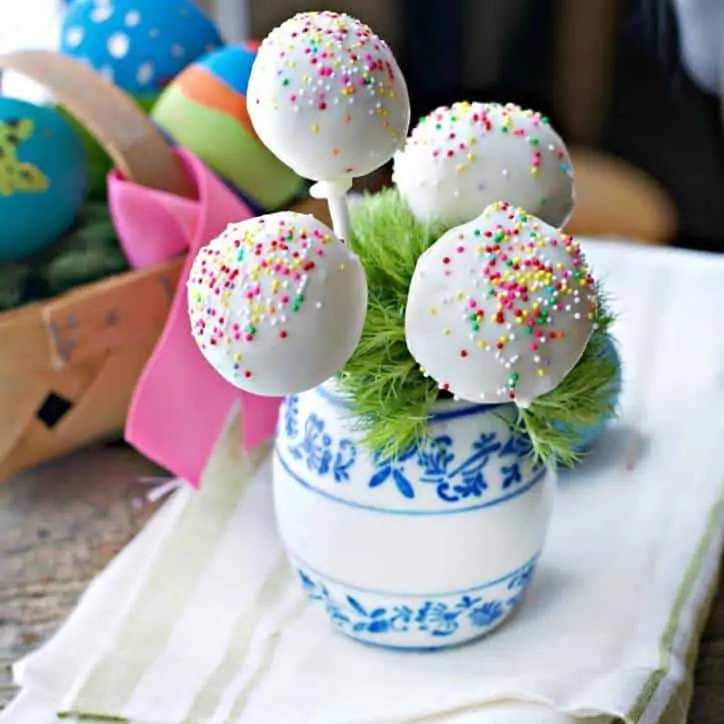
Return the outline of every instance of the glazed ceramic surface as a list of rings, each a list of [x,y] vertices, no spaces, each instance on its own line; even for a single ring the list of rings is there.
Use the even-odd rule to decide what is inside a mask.
[[[390,647],[439,648],[466,642],[491,631],[516,609],[529,583],[542,548],[550,516],[554,482],[550,473],[531,458],[528,439],[513,433],[510,424],[517,414],[511,405],[483,406],[451,401],[438,403],[430,420],[430,439],[391,462],[379,460],[358,442],[346,404],[329,383],[314,390],[287,398],[281,410],[274,461],[275,507],[280,534],[304,590],[341,632],[364,641]]]

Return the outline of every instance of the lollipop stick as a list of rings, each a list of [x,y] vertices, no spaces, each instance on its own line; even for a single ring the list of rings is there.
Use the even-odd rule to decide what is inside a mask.
[[[338,238],[344,241],[350,239],[351,229],[347,194],[352,184],[351,180],[330,181],[317,182],[309,191],[313,197],[327,200],[332,221],[333,229]]]

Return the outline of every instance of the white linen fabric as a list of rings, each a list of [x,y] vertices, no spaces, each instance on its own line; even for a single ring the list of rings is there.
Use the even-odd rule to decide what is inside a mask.
[[[140,724],[426,724],[572,724],[576,722],[685,722],[696,646],[715,587],[724,534],[724,333],[724,257],[632,246],[612,241],[583,242],[590,261],[606,285],[619,316],[615,326],[624,362],[622,413],[583,466],[562,474],[548,542],[521,611],[490,637],[465,647],[436,654],[399,653],[362,646],[333,632],[316,607],[306,602],[288,566],[274,527],[268,449],[246,458],[235,447],[238,431],[233,424],[215,452],[200,490],[179,489],[136,540],[98,577],[57,637],[16,666],[16,676],[24,691],[0,720],[4,724],[39,724],[82,715],[85,721],[119,718]]]

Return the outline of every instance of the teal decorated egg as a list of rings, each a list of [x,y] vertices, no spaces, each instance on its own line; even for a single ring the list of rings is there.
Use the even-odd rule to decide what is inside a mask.
[[[192,0],[76,0],[68,7],[62,23],[61,52],[86,62],[117,85],[135,96],[151,95],[159,92],[186,66],[210,50],[222,46],[223,42],[216,26]]]
[[[0,216],[2,223],[0,234],[0,260],[18,260],[54,242],[71,226],[86,198],[88,174],[83,144],[69,123],[57,110],[10,98],[0,98]]]
[[[303,189],[304,181],[273,155],[258,138],[252,126],[247,110],[246,94],[249,77],[256,54],[256,44],[239,44],[225,47],[208,54],[184,70],[165,90],[152,110],[152,117],[161,128],[178,143],[193,152],[241,193],[252,205],[261,210],[268,211],[282,208]]]

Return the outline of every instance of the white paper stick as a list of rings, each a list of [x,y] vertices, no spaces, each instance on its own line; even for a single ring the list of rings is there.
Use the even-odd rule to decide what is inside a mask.
[[[327,200],[332,220],[333,229],[337,237],[344,241],[350,239],[351,229],[350,218],[347,194],[352,186],[352,180],[327,181],[317,182],[310,190],[310,194],[315,198]]]

